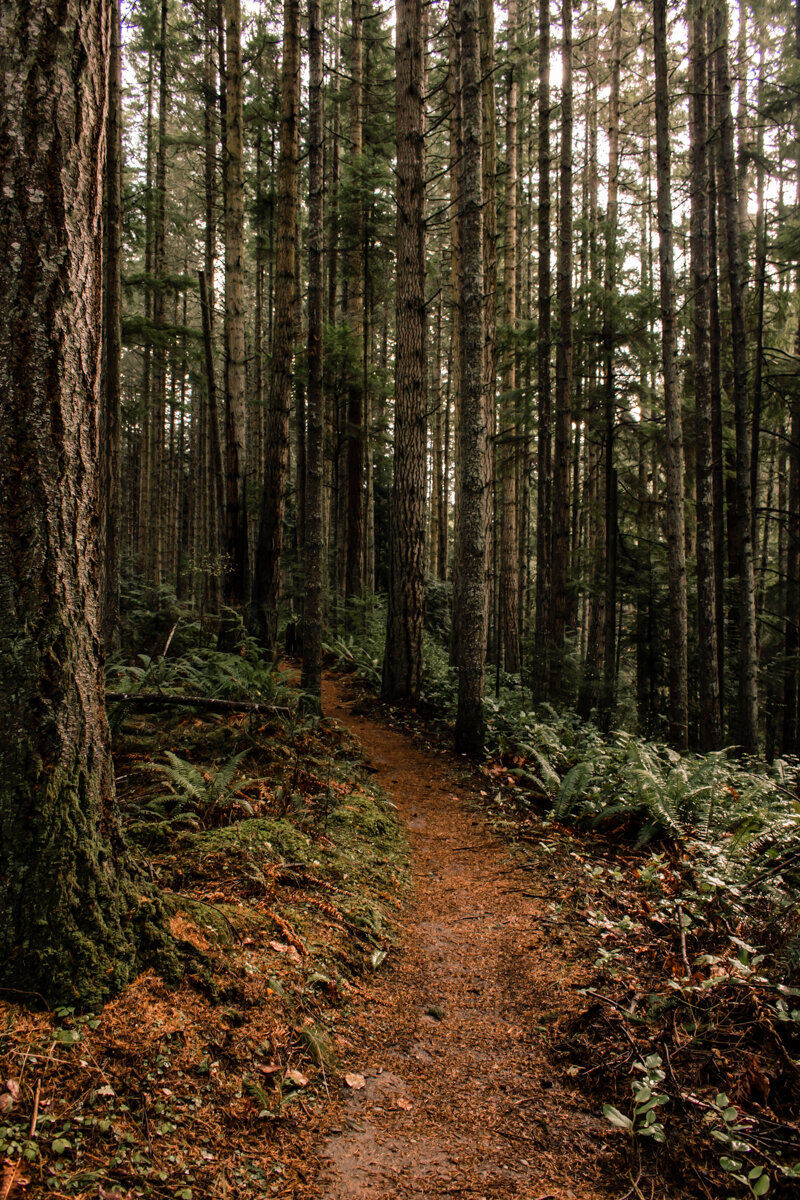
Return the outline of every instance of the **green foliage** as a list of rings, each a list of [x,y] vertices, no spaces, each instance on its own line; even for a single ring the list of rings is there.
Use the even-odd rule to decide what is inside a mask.
[[[151,815],[160,824],[166,819],[171,827],[184,826],[192,828],[204,828],[217,825],[235,809],[253,816],[253,806],[242,796],[234,793],[248,784],[242,781],[234,782],[241,761],[245,756],[246,750],[236,754],[220,767],[202,770],[170,751],[165,751],[166,763],[143,764],[143,769],[161,773],[167,778],[169,794],[155,796],[137,807],[143,818]]]
[[[635,1069],[642,1073],[642,1078],[632,1081],[631,1085],[634,1095],[633,1115],[629,1117],[612,1105],[606,1103],[603,1107],[603,1114],[613,1126],[627,1130],[633,1137],[647,1137],[662,1144],[665,1140],[664,1124],[657,1120],[658,1109],[669,1102],[669,1097],[658,1089],[665,1079],[665,1073],[661,1068],[661,1059],[658,1054],[648,1055],[644,1062],[636,1062]]]

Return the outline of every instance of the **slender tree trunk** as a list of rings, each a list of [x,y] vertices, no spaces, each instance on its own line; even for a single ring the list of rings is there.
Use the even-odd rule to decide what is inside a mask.
[[[516,674],[521,668],[519,630],[519,566],[517,508],[517,448],[518,444],[515,335],[517,300],[517,285],[518,91],[519,68],[516,62],[515,43],[517,20],[517,0],[510,0],[507,21],[509,49],[509,63],[506,90],[506,145],[503,319],[508,343],[504,360],[498,441],[500,504],[500,634],[505,671]]]
[[[141,392],[142,396],[141,408],[142,414],[139,465],[138,521],[136,547],[139,568],[143,576],[147,578],[151,515],[151,445],[153,417],[151,409],[152,377],[152,340],[148,337],[144,348]],[[146,84],[147,104],[145,135],[145,252],[144,256],[145,278],[145,319],[152,322],[154,301],[152,284],[153,264],[153,116],[154,58],[152,47],[148,54],[147,80]]]
[[[159,47],[159,78],[158,123],[154,201],[153,278],[147,284],[153,288],[153,320],[156,336],[152,357],[151,421],[149,431],[149,521],[145,558],[145,578],[152,589],[157,590],[162,580],[163,569],[165,516],[164,441],[166,406],[166,349],[162,333],[166,318],[166,294],[163,285],[166,243],[166,148],[168,0],[161,0]]]
[[[456,515],[455,551],[458,587],[456,644],[458,679],[458,704],[455,731],[456,750],[476,756],[482,755],[484,740],[484,693],[487,616],[487,577],[485,508],[489,477],[489,452],[485,381],[483,377],[484,317],[481,67],[478,22],[478,0],[459,0],[461,54],[463,163],[460,215],[461,275],[461,390],[459,420],[459,505]]]
[[[699,744],[702,751],[717,749],[722,745],[722,722],[717,638],[721,635],[717,625],[714,541],[713,450],[712,432],[710,331],[711,289],[710,271],[707,124],[707,82],[705,20],[701,0],[695,0],[690,11],[689,31],[690,75],[690,127],[693,187],[691,197],[691,273],[694,302],[694,332],[693,343],[695,410],[695,433],[697,449],[697,579],[699,686]]]
[[[362,350],[364,333],[363,244],[363,229],[364,215],[359,183],[363,170],[363,38],[361,0],[352,0],[351,60],[350,65],[350,134],[351,188],[357,192],[351,195],[349,225],[347,315],[354,349]],[[364,399],[362,367],[354,365],[347,387],[346,443],[347,447],[346,485],[347,505],[345,560],[345,598],[349,600],[362,594],[363,571],[364,473]]]
[[[612,48],[608,140],[609,154],[602,342],[603,348],[604,400],[605,568],[603,616],[603,687],[600,707],[602,723],[607,726],[613,709],[616,677],[617,545],[617,477],[614,461],[616,414],[615,342],[614,309],[618,262],[617,244],[620,122],[619,105],[621,54],[622,0],[616,0],[612,23]]]
[[[725,214],[727,256],[731,311],[734,411],[736,442],[736,534],[739,574],[739,669],[738,740],[746,753],[758,754],[758,715],[757,652],[750,465],[750,434],[748,418],[747,353],[743,286],[731,109],[731,93],[728,58],[727,8],[723,0],[716,7],[716,48],[717,118],[720,131],[720,154],[722,197]]]
[[[225,464],[226,485],[225,506],[225,544],[227,559],[225,578],[225,600],[229,605],[240,608],[246,603],[249,592],[249,558],[247,542],[246,480],[247,476],[246,431],[245,308],[244,279],[244,195],[242,121],[241,0],[225,0],[226,41],[224,186],[225,200]],[[227,621],[220,626],[220,638],[230,647],[233,632]]]
[[[396,36],[397,200],[397,315],[396,322],[394,479],[392,493],[388,607],[382,693],[387,700],[417,703],[422,685],[422,643],[424,604],[425,452],[427,392],[425,284],[425,166],[424,143],[425,117],[422,0],[398,0]]]
[[[660,298],[666,441],[667,521],[670,649],[669,656],[670,739],[677,749],[688,749],[688,607],[685,550],[683,438],[678,375],[670,156],[666,0],[653,0],[655,79],[657,206],[659,234]]]
[[[123,206],[122,171],[121,42],[119,0],[110,0],[110,47],[108,87],[105,214],[104,233],[103,324],[103,382],[101,412],[101,453],[102,475],[101,502],[101,530],[102,630],[104,646],[109,651],[118,640],[121,530],[120,465],[121,397],[121,273]]]
[[[572,66],[572,0],[563,0],[562,9],[563,38],[562,49],[561,134],[557,288],[559,319],[559,333],[556,354],[555,447],[553,494],[552,606],[553,649],[558,661],[563,656],[569,607],[568,574],[570,543],[570,506],[569,501],[570,441],[572,425],[573,347],[572,312],[572,253],[573,231],[572,202],[573,109]],[[553,680],[553,690],[564,696],[568,679],[563,669],[558,669],[558,681]]]
[[[539,116],[538,145],[539,178],[538,231],[538,327],[537,360],[538,388],[536,568],[535,638],[533,672],[534,697],[540,701],[547,696],[550,683],[549,669],[552,645],[551,610],[552,564],[552,405],[550,364],[551,360],[551,296],[550,230],[551,210],[550,177],[550,0],[539,0],[539,71],[538,112]]]
[[[267,428],[267,452],[252,600],[251,627],[270,650],[276,649],[285,505],[289,466],[289,425],[291,401],[293,347],[295,334],[295,272],[298,169],[298,139],[300,64],[299,29],[299,0],[285,0],[283,48],[280,151],[279,155],[275,306],[272,354],[272,383]]]
[[[306,485],[306,518],[304,548],[303,654],[301,684],[313,707],[321,711],[324,554],[323,503],[324,441],[323,354],[323,269],[324,235],[323,180],[323,57],[321,0],[309,0],[308,12],[309,83],[308,187],[308,383]]]

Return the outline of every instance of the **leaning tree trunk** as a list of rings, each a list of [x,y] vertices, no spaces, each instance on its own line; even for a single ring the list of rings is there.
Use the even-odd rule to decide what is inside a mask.
[[[132,923],[143,908],[127,878],[115,802],[100,648],[97,521],[102,222],[103,127],[109,42],[109,7],[100,0],[73,0],[69,7],[44,0],[5,0],[0,9],[0,55],[3,95],[0,107],[0,234],[5,252],[0,257],[0,446],[0,682],[4,729],[0,758],[0,985],[33,1003],[96,1005],[130,979],[136,960]]]
[[[487,577],[485,503],[489,479],[488,429],[483,372],[484,330],[484,292],[483,261],[481,68],[478,32],[478,0],[460,0],[463,155],[460,234],[461,254],[461,374],[458,510],[456,514],[455,569],[458,592],[455,610],[459,628],[455,631],[458,678],[458,702],[454,741],[458,751],[478,756],[482,753],[485,733],[483,713],[487,616]]]
[[[382,687],[383,698],[417,703],[421,691],[424,584],[425,457],[427,395],[425,268],[424,44],[421,0],[398,0],[396,38],[397,202],[397,297],[395,383],[395,444],[389,558],[389,593]]]
[[[653,0],[654,29],[657,207],[659,242],[661,330],[666,434],[666,469],[670,652],[669,703],[670,739],[677,749],[688,749],[688,611],[685,546],[683,439],[678,375],[670,156],[666,0]]]

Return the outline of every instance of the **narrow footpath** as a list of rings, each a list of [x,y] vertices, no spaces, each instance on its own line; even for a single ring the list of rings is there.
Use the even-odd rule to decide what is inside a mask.
[[[460,1200],[595,1200],[624,1194],[626,1181],[615,1166],[620,1160],[608,1123],[553,1066],[548,1047],[554,1023],[581,1006],[575,990],[585,965],[580,933],[559,927],[547,905],[558,881],[524,872],[469,801],[469,789],[457,782],[455,760],[418,747],[409,735],[363,716],[336,681],[327,679],[324,692],[324,711],[358,737],[379,783],[398,806],[411,842],[413,890],[403,915],[399,944],[367,985],[363,1003],[355,1013],[341,1069],[353,1086],[341,1083],[320,1148],[322,1170],[307,1194],[323,1200],[415,1200],[432,1196]]]

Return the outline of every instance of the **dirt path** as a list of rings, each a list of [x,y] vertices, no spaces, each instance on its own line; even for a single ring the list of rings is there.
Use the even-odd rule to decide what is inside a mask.
[[[608,1124],[554,1073],[545,1046],[551,1021],[576,1007],[574,987],[581,953],[569,932],[560,932],[544,902],[523,892],[551,893],[555,883],[520,871],[477,813],[471,811],[446,759],[416,746],[410,737],[366,717],[345,698],[340,686],[328,679],[324,692],[325,712],[349,728],[363,744],[378,781],[393,798],[408,829],[412,850],[413,894],[407,908],[400,945],[377,974],[351,1028],[345,1070],[365,1077],[363,1089],[342,1088],[322,1152],[324,1167],[313,1194],[323,1200],[383,1200],[440,1197],[462,1200],[572,1198],[591,1200],[625,1191],[611,1166]]]

